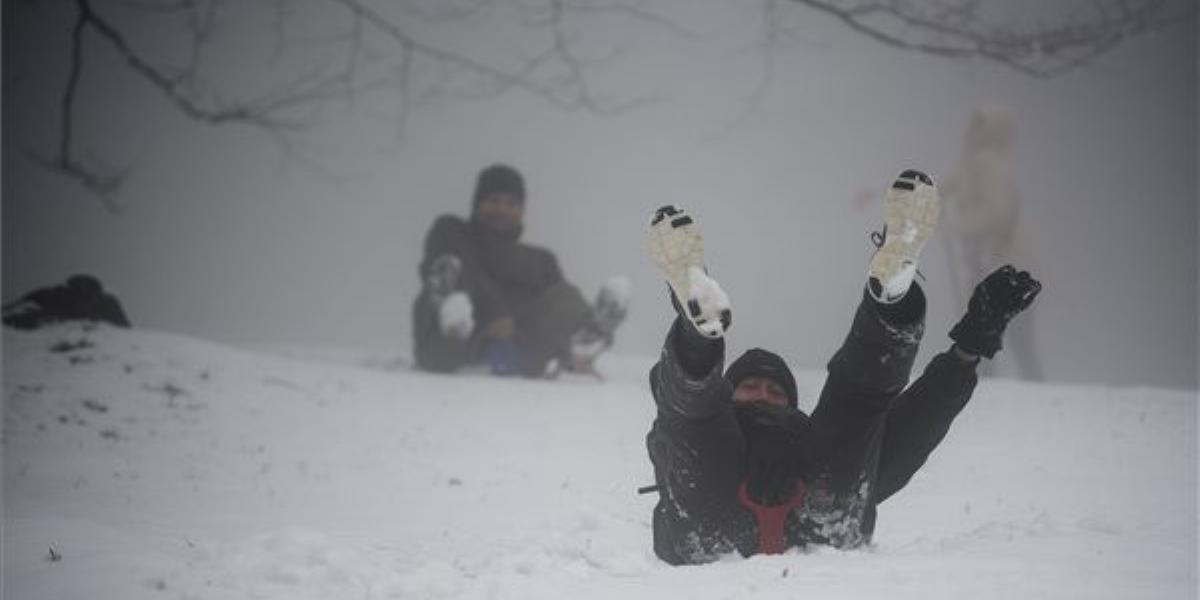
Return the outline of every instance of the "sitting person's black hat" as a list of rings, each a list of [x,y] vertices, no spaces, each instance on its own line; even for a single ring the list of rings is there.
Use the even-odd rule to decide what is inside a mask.
[[[502,164],[494,164],[480,171],[478,175],[473,200],[473,207],[477,205],[482,198],[490,194],[499,193],[507,193],[512,195],[521,202],[525,202],[525,187],[523,177],[515,168]]]

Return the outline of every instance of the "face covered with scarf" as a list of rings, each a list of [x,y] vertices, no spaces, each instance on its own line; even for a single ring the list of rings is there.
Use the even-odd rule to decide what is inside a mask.
[[[730,365],[724,377],[733,385],[734,411],[747,444],[747,492],[754,501],[763,505],[774,505],[783,502],[794,493],[796,482],[804,477],[806,450],[803,442],[808,438],[809,418],[797,408],[797,390],[794,378],[782,358],[771,352],[756,348],[745,353]]]

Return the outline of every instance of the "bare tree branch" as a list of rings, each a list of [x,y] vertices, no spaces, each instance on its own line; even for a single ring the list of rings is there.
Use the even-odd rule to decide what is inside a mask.
[[[124,179],[126,174],[95,168],[85,164],[73,155],[74,129],[74,108],[76,100],[80,75],[83,69],[83,37],[88,23],[86,14],[80,11],[71,33],[71,58],[67,80],[60,102],[61,128],[58,155],[49,159],[34,155],[33,157],[39,164],[59,172],[74,180],[100,198],[106,209],[114,213],[119,212],[121,206],[114,201],[114,196]]]
[[[579,92],[563,93],[559,87],[551,86],[529,77],[530,65],[537,65],[536,60],[517,70],[511,71],[489,64],[470,56],[443,49],[421,41],[407,32],[404,28],[356,0],[329,0],[345,7],[365,23],[394,40],[404,52],[417,54],[452,67],[458,68],[483,78],[492,84],[492,89],[497,93],[513,89],[521,90],[549,102],[560,109],[571,110],[589,107],[589,99]]]
[[[159,90],[185,115],[195,120],[216,124],[242,122],[265,127],[287,127],[288,123],[276,120],[271,112],[261,109],[285,106],[289,103],[264,99],[258,105],[205,106],[181,91],[180,84],[185,78],[178,75],[170,75],[154,67],[131,48],[125,38],[107,21],[96,14],[92,9],[89,0],[76,0],[81,12],[81,19],[111,44],[131,69]],[[319,86],[312,89],[296,89],[283,91],[299,102],[319,95]]]
[[[183,116],[206,125],[241,124],[259,129],[291,156],[298,154],[291,140],[312,123],[322,108],[335,99],[353,103],[357,93],[388,88],[399,95],[397,130],[401,136],[410,109],[425,100],[446,95],[465,95],[464,90],[450,87],[455,82],[477,84],[473,97],[491,97],[515,90],[539,98],[560,110],[611,114],[632,109],[648,100],[607,98],[591,88],[588,70],[615,57],[584,59],[575,52],[576,38],[567,29],[568,14],[613,14],[685,35],[689,31],[635,5],[612,2],[537,0],[531,3],[514,0],[499,6],[491,0],[421,7],[407,2],[393,5],[401,16],[387,16],[361,0],[315,0],[346,11],[349,27],[322,40],[308,39],[302,52],[322,43],[341,55],[334,67],[318,66],[275,85],[256,98],[224,99],[221,88],[205,90],[201,77],[206,47],[215,43],[219,8],[244,7],[250,4],[225,4],[218,0],[109,0],[115,8],[183,21],[177,28],[188,52],[182,66],[164,66],[133,45],[115,19],[96,10],[101,0],[76,0],[68,76],[60,97],[61,128],[55,156],[36,161],[68,176],[102,199],[111,211],[119,210],[114,199],[130,170],[100,166],[99,161],[82,158],[75,119],[87,106],[80,97],[80,80],[88,68],[85,49],[90,32],[114,52],[131,72],[158,92]],[[433,44],[412,33],[426,23],[452,24],[495,8],[538,15],[532,22],[531,39],[543,39],[541,51],[514,64]],[[287,30],[297,3],[293,0],[271,0],[272,20],[263,26],[274,33],[273,60],[284,60],[294,49]],[[381,54],[383,62],[393,65],[385,79],[368,73],[375,58],[368,53],[367,34],[378,35],[395,45],[395,50]],[[432,82],[418,77],[418,68],[437,75]]]
[[[572,2],[569,4],[563,3],[565,8],[573,12],[584,13],[622,15],[627,17],[634,21],[650,24],[661,30],[670,32],[679,38],[698,39],[701,35],[662,15],[648,10],[635,4],[613,2],[601,4],[584,0]]]
[[[290,156],[300,155],[294,143],[334,103],[355,104],[361,98],[387,91],[389,115],[401,137],[411,110],[432,99],[493,97],[514,91],[542,100],[558,110],[610,115],[643,106],[652,98],[608,95],[596,76],[607,65],[619,64],[621,49],[613,44],[596,44],[591,23],[631,23],[693,41],[700,35],[643,5],[642,0],[460,0],[452,2],[377,2],[350,0],[75,0],[67,77],[59,96],[60,128],[53,156],[36,161],[69,177],[102,199],[110,211],[119,210],[115,198],[130,169],[106,167],[92,157],[84,158],[77,119],[88,107],[80,86],[91,64],[84,49],[91,33],[122,60],[126,68],[163,97],[181,115],[204,125],[243,125],[257,129]],[[1194,17],[1195,3],[1166,0],[1095,0],[1047,23],[1000,23],[981,0],[767,0],[764,6],[764,75],[751,99],[761,98],[776,73],[773,46],[790,33],[781,15],[787,8],[812,10],[832,16],[852,30],[893,48],[952,59],[979,58],[1037,78],[1053,77],[1088,64],[1129,38]],[[272,68],[255,93],[221,82],[214,55],[233,15],[258,8],[271,12],[259,27],[275,37],[264,58]],[[186,54],[180,65],[170,66],[156,50],[134,44],[128,20],[128,13],[174,21],[172,44],[182,44]],[[469,37],[470,29],[513,24],[523,28],[511,47],[500,51],[453,43],[455,35]],[[101,4],[126,11],[103,14],[95,9]],[[327,18],[313,20],[308,10]]]
[[[1195,16],[1195,5],[1189,5],[1184,11],[1174,10],[1168,0],[1097,0],[1089,6],[1090,14],[1072,17],[1062,24],[1037,26],[1029,29],[988,23],[979,13],[977,0],[960,0],[956,2],[913,2],[909,0],[790,0],[796,4],[834,16],[851,29],[889,46],[949,58],[977,57],[1000,64],[1037,78],[1054,77],[1078,68],[1118,46],[1124,39],[1185,21]]]
[[[74,134],[74,117],[78,102],[78,83],[84,67],[84,34],[90,30],[109,43],[130,69],[159,91],[186,117],[212,125],[241,124],[261,128],[278,141],[280,132],[302,130],[307,123],[307,119],[288,118],[283,116],[297,109],[310,109],[339,93],[332,86],[329,78],[320,73],[311,73],[284,85],[255,100],[229,103],[213,102],[207,104],[200,102],[188,88],[197,66],[199,50],[211,30],[213,19],[211,3],[198,8],[194,2],[183,0],[166,5],[153,5],[153,9],[160,11],[197,9],[204,12],[192,24],[194,38],[191,66],[176,73],[154,66],[134,49],[112,23],[95,11],[91,0],[76,0],[77,17],[71,36],[71,54],[67,81],[61,99],[61,128],[57,155],[49,159],[39,158],[38,163],[63,173],[100,197],[109,211],[120,212],[114,198],[130,170],[100,167],[78,156]],[[145,3],[123,0],[125,4],[140,7]]]

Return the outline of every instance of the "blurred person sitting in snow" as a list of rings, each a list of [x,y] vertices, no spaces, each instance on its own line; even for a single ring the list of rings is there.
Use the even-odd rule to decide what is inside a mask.
[[[677,315],[667,335],[659,362],[650,371],[650,386],[658,411],[646,440],[660,498],[653,512],[653,543],[655,554],[670,565],[703,563],[735,551],[745,556],[820,543],[846,549],[868,545],[874,530],[877,505],[905,486],[946,434],[952,422],[973,394],[979,358],[995,356],[1008,321],[1031,304],[1041,287],[1028,273],[1005,266],[989,274],[975,289],[966,314],[948,333],[954,344],[933,358],[917,381],[908,384],[924,326],[925,296],[915,279],[918,255],[939,218],[938,192],[927,175],[905,170],[884,195],[885,227],[869,265],[867,281],[844,342],[827,365],[828,375],[811,416],[798,409],[797,384],[782,357],[757,347],[741,355],[723,372],[726,334],[732,315],[727,295],[705,270],[702,235],[696,221],[677,207],[663,207],[654,215],[649,235],[650,255],[668,282]]]
[[[68,278],[65,284],[35,289],[16,300],[3,306],[3,323],[7,326],[19,329],[35,329],[46,325],[67,321],[84,321],[103,322],[128,329],[131,324],[118,299],[112,294],[105,291],[101,283],[96,277],[85,274],[77,274]]]
[[[424,284],[413,306],[414,355],[419,368],[437,372],[452,372],[468,364],[484,363],[494,374],[552,377],[563,371],[594,373],[594,359],[612,344],[615,330],[626,316],[630,294],[629,279],[615,276],[600,288],[594,303],[589,304],[578,289],[565,280],[555,255],[547,249],[520,242],[527,201],[523,177],[514,168],[499,164],[487,167],[478,174],[470,217],[466,220],[454,215],[444,215],[435,220],[424,242],[424,257],[418,270]]]

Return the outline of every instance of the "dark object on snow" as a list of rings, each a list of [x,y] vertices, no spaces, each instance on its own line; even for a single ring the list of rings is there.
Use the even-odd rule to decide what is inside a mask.
[[[108,323],[119,327],[130,328],[131,324],[117,298],[104,290],[100,281],[91,275],[80,274],[69,277],[64,285],[36,289],[3,307],[3,323],[11,327],[28,330],[63,321],[91,321]]]
[[[1020,312],[1027,309],[1041,290],[1041,284],[1025,271],[1018,272],[1010,265],[1005,265],[988,275],[975,289],[969,302],[967,313],[952,329],[949,335],[963,351],[990,359],[1002,346],[1001,338],[1009,321]]]
[[[936,355],[919,378],[908,384],[924,325],[925,297],[916,283],[902,301],[893,305],[879,305],[864,292],[845,341],[829,362],[826,382],[811,417],[792,407],[733,402],[732,378],[741,376],[737,368],[723,374],[724,340],[704,338],[681,318],[676,319],[666,339],[661,358],[649,375],[658,414],[646,440],[661,498],[653,512],[654,551],[664,562],[677,565],[708,562],[734,550],[744,556],[818,543],[849,549],[869,543],[875,526],[876,506],[904,487],[944,437],[957,414],[967,404],[976,383],[975,363],[959,359],[950,351]]]

